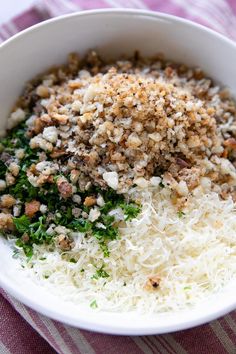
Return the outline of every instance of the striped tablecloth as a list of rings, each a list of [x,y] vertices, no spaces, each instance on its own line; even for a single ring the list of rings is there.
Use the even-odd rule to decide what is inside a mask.
[[[76,329],[51,320],[31,310],[14,299],[3,291],[1,291],[0,302],[1,319],[0,324],[0,354],[52,354],[56,352],[62,354],[144,354],[209,354],[222,354],[227,353],[236,354],[236,311],[209,324],[189,330],[164,335],[131,337],[104,335]],[[236,0],[93,0],[45,0],[36,3],[34,7],[17,16],[10,21],[0,26],[0,41],[3,41],[19,31],[41,21],[51,17],[79,10],[84,10],[96,8],[118,7],[129,8],[143,8],[178,15],[200,23],[236,40]]]

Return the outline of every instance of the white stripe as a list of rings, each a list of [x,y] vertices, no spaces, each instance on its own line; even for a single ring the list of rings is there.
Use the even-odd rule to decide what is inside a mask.
[[[10,21],[6,24],[8,31],[10,31],[12,35],[13,35],[19,32],[19,30],[12,21]]]
[[[69,12],[81,10],[81,8],[78,4],[74,4],[71,0],[67,1],[69,0],[60,0],[60,1],[58,0],[58,2],[61,2],[62,7],[61,7],[63,10],[63,6],[65,10],[63,11],[71,11]]]
[[[147,336],[143,337],[147,340],[146,341],[152,349],[155,354],[157,353],[157,352],[161,354],[166,354],[166,351],[165,353],[163,352],[163,348],[161,344],[159,343],[158,347],[150,340],[149,336]]]
[[[62,14],[57,5],[56,6],[54,2],[51,2],[47,0],[45,2],[47,7],[49,10],[51,15],[54,16],[58,16]]]
[[[195,17],[197,17],[203,19],[203,20],[214,28],[218,30],[218,31],[225,32],[225,28],[211,17],[212,16],[208,16],[205,12],[200,10],[196,8],[195,3],[193,5],[189,3],[189,0],[171,0],[178,5],[179,5],[189,14]],[[219,28],[220,26],[220,30]]]
[[[210,323],[210,325],[212,329],[218,338],[219,340],[227,351],[229,353],[235,353],[235,346],[231,340],[228,335],[220,324],[219,321],[214,321]]]
[[[59,15],[61,15],[68,12],[67,9],[63,8],[65,7],[61,5],[60,0],[57,2],[53,0],[51,3],[52,8],[54,9],[54,13],[58,16]]]
[[[96,354],[92,347],[91,347],[89,343],[79,330],[75,328],[68,326],[64,326],[70,336],[73,340],[79,350],[80,351],[84,354]]]
[[[234,333],[235,335],[236,333],[236,324],[233,319],[230,315],[226,315],[224,318],[227,323],[230,327]]]
[[[131,338],[140,349],[146,354],[153,354],[153,352],[147,345],[143,340],[142,337],[131,337]]]
[[[12,35],[8,32],[10,31],[7,31],[2,25],[1,27],[1,32],[2,34],[6,39],[10,37]]]
[[[119,7],[117,8],[122,7],[128,7],[124,5],[122,0],[121,1],[115,0],[106,0],[106,2],[112,7],[116,7],[114,8]]]
[[[215,0],[219,5],[219,9],[223,16],[224,22],[225,20],[224,13],[226,14],[227,18],[227,31],[235,40],[236,38],[236,17],[233,12],[231,7],[227,1],[223,0]],[[231,23],[229,26],[229,22]]]
[[[47,8],[45,6],[45,1],[44,3],[39,0],[37,0],[37,1],[34,5],[34,6],[40,14],[42,18],[43,19],[45,20],[49,18],[49,14]]]
[[[10,301],[10,302],[17,312],[33,327],[47,342],[48,340],[48,338],[47,337],[41,329],[37,325],[33,320],[30,315],[26,307],[19,302],[14,299],[10,297],[8,297]]]
[[[204,13],[208,12],[211,17],[213,13],[213,15],[218,24],[219,25],[224,29],[224,33],[228,34],[232,31],[230,30],[228,25],[230,21],[233,25],[229,27],[234,29],[236,25],[236,21],[235,16],[232,15],[232,10],[231,12],[227,11],[227,7],[227,3],[225,1],[224,6],[219,6],[223,4],[221,4],[215,0],[214,5],[210,2],[205,2],[205,0],[198,0],[198,2],[195,2],[192,0],[192,5],[198,7],[202,13]]]
[[[140,0],[130,0],[131,5],[135,6],[136,8],[145,9],[149,9],[149,8],[145,3],[144,1]]]
[[[67,345],[59,332],[53,323],[50,319],[41,315],[39,315],[39,316],[41,320],[45,325],[52,336],[61,350],[63,354],[73,354]]]
[[[207,2],[206,4],[205,0],[198,0],[198,2],[196,4],[197,8],[198,7],[204,11],[210,11],[214,16],[214,18],[216,18],[220,21],[221,21],[225,22],[224,15],[222,11],[218,11],[220,10],[215,0],[214,4],[210,3],[212,2]]]
[[[172,335],[168,334],[162,336],[166,341],[171,349],[173,349],[173,353],[175,353],[188,354],[181,345],[177,342],[176,341]]]
[[[7,38],[5,34],[4,33],[3,31],[2,33],[2,27],[0,27],[0,36],[2,39],[2,41],[6,40]]]
[[[149,336],[145,338],[149,341],[147,342],[149,342],[153,345],[155,350],[158,349],[161,354],[169,354],[169,353],[161,343],[158,339],[159,339],[159,335],[157,338],[154,336]]]
[[[228,3],[227,1],[223,0],[214,0],[214,4],[217,6],[215,6],[219,12],[218,12],[222,17],[223,20],[225,20],[224,16],[224,12],[227,12],[227,16],[228,15],[232,17],[234,17],[233,12],[232,14],[232,9]]]
[[[11,352],[6,348],[2,342],[0,342],[0,353],[3,354],[11,354]]]

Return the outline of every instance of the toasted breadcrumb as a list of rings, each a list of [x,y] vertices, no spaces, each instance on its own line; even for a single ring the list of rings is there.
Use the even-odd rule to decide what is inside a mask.
[[[188,69],[180,65],[168,63],[161,58],[126,60],[106,64],[93,52],[82,62],[74,55],[77,59],[72,66],[59,68],[38,78],[38,85],[28,83],[26,94],[21,97],[19,105],[11,115],[11,120],[21,120],[25,115],[24,110],[30,97],[36,94],[35,116],[27,120],[31,137],[30,145],[32,149],[38,148],[51,153],[51,158],[57,160],[66,155],[72,156],[65,167],[70,173],[71,183],[75,184],[79,181],[81,191],[87,189],[90,182],[102,188],[110,187],[121,193],[126,192],[136,181],[141,183],[141,178],[146,179],[169,172],[177,183],[173,182],[170,186],[181,195],[185,195],[199,185],[201,177],[211,178],[211,173],[218,173],[214,180],[215,184],[229,183],[228,193],[233,193],[236,174],[231,172],[235,170],[235,118],[236,110],[234,102],[207,78],[199,69]],[[68,191],[64,195],[71,195],[71,188],[68,181]],[[210,168],[205,167],[206,160],[212,163]],[[223,160],[230,157],[227,166]]]
[[[189,69],[185,66],[167,62],[161,58],[144,59],[139,56],[134,58],[108,63],[104,62],[92,51],[82,62],[76,54],[71,55],[67,66],[55,68],[28,83],[25,91],[18,101],[8,121],[8,128],[12,128],[27,117],[27,134],[30,138],[30,148],[39,150],[39,160],[37,164],[29,166],[26,172],[29,183],[37,188],[54,182],[54,175],[60,175],[56,182],[59,193],[64,200],[73,196],[77,190],[88,191],[91,186],[97,186],[102,189],[112,188],[119,193],[127,193],[133,184],[146,189],[149,180],[155,185],[160,184],[159,177],[163,178],[163,182],[173,190],[173,198],[182,206],[186,197],[199,187],[216,191],[224,198],[236,196],[236,105],[226,90],[213,85],[212,81],[204,76],[200,69]],[[4,178],[0,184],[1,190],[13,185],[19,172],[19,160],[24,157],[24,150],[18,149],[15,154],[15,160],[9,160],[8,153],[2,152],[1,159],[8,167]],[[84,201],[84,206],[102,205],[102,200],[89,196]],[[30,107],[32,113],[29,118],[26,113]],[[81,203],[74,197],[75,204]]]

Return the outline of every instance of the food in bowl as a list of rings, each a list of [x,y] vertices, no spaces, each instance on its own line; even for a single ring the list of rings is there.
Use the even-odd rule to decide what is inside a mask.
[[[222,289],[236,274],[236,220],[235,216],[236,146],[236,106],[228,91],[215,85],[200,69],[192,69],[166,61],[160,56],[148,59],[142,57],[137,53],[130,59],[106,62],[92,51],[83,59],[72,53],[66,65],[52,69],[29,82],[15,105],[7,123],[7,133],[1,144],[1,175],[0,226],[3,234],[9,239],[22,268],[35,281],[66,300],[76,303],[85,303],[92,308],[113,311],[128,311],[136,308],[143,312],[161,312],[186,308]]]

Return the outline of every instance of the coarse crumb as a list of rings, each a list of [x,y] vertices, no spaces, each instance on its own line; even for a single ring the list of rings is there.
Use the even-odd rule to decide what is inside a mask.
[[[153,176],[160,176],[165,172],[169,172],[173,178],[169,185],[181,196],[188,194],[199,184],[201,177],[211,178],[212,173],[215,173],[214,183],[220,185],[227,182],[229,194],[234,192],[236,156],[235,121],[236,106],[229,96],[216,86],[198,69],[189,69],[183,66],[167,62],[160,58],[148,59],[137,58],[105,64],[94,52],[81,63],[76,59],[76,66],[59,68],[38,78],[37,85],[29,83],[26,92],[19,101],[19,105],[11,115],[12,126],[24,118],[29,96],[34,100],[34,114],[27,120],[28,132],[31,137],[30,145],[32,149],[40,149],[50,154],[57,162],[70,156],[63,168],[70,173],[70,182],[75,185],[79,180],[80,190],[87,190],[91,183],[103,188],[110,187],[121,193],[126,192],[134,183],[145,187],[145,181]],[[65,198],[72,193],[69,181],[61,183],[61,190],[67,188],[62,194]],[[206,160],[211,163],[211,168],[206,168]],[[41,180],[41,184],[46,182],[46,179]],[[12,182],[8,176],[8,184]],[[228,163],[223,162],[227,158]]]

